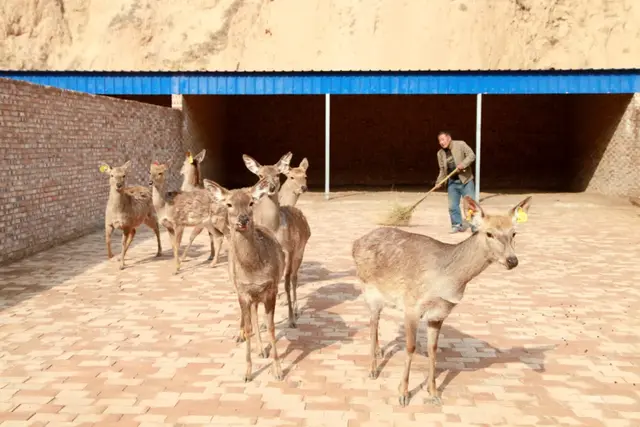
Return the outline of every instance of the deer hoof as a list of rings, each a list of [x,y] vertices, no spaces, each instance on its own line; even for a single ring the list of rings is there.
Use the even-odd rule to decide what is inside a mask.
[[[289,324],[288,325],[289,327],[294,329],[297,328],[297,325],[295,321],[293,320],[289,320]]]
[[[441,406],[442,404],[441,398],[437,396],[431,396],[427,399],[427,403],[428,403],[435,406]]]
[[[374,380],[377,379],[377,369],[373,370],[371,370],[369,374],[369,378]]]
[[[274,379],[278,381],[282,381],[284,377],[281,371],[278,371],[274,373]]]
[[[213,261],[214,257],[215,256],[211,255],[208,257],[208,261]]]
[[[243,381],[246,383],[251,382],[251,375],[246,375],[243,377]]]
[[[245,341],[246,339],[244,332],[244,331],[241,330],[239,334],[236,338],[236,343],[241,343]]]
[[[407,406],[410,400],[410,397],[408,393],[407,393],[400,396],[399,397],[399,402],[400,406],[405,407]]]
[[[267,359],[269,356],[269,352],[265,349],[266,350],[262,350],[259,355],[260,355],[261,358]]]

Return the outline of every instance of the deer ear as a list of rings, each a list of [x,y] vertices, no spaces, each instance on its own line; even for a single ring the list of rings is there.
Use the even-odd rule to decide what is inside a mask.
[[[255,201],[260,200],[260,198],[269,192],[269,184],[266,178],[263,178],[254,185],[251,189],[251,195]]]
[[[280,173],[285,174],[289,172],[290,166],[290,162],[292,157],[292,153],[288,152],[280,158],[280,159],[276,165]]]
[[[228,190],[221,186],[215,182],[207,179],[203,179],[203,184],[206,190],[210,192],[216,202],[220,202],[224,201],[228,194]]]
[[[203,161],[206,154],[206,149],[201,150],[194,158],[198,163],[201,163]]]
[[[306,157],[304,157],[299,166],[301,168],[305,170],[306,171],[308,169],[309,165],[309,163]]]
[[[99,171],[102,173],[108,173],[111,171],[111,167],[106,163],[102,162],[99,167]]]
[[[261,166],[257,161],[248,155],[244,154],[243,155],[243,160],[248,170],[257,175],[259,174],[259,169]]]
[[[466,220],[477,227],[480,227],[483,223],[485,214],[480,204],[475,201],[469,196],[465,196],[463,199],[463,209],[465,216]]]
[[[528,220],[528,212],[531,202],[532,196],[528,196],[520,202],[515,206],[509,210],[509,215],[512,219],[513,224],[523,223]]]
[[[131,165],[131,161],[129,159],[128,161],[123,164],[125,165],[122,165],[122,168],[126,171],[128,171]]]

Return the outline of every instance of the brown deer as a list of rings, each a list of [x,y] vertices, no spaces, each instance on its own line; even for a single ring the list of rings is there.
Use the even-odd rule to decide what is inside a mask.
[[[241,325],[246,344],[246,369],[244,382],[250,381],[252,373],[251,350],[251,335],[255,331],[260,355],[265,358],[269,356],[263,348],[258,325],[257,309],[259,302],[264,305],[268,333],[271,344],[274,377],[278,380],[282,380],[282,372],[276,347],[274,316],[279,282],[284,270],[285,255],[275,235],[267,228],[254,224],[253,215],[254,205],[263,196],[269,192],[270,185],[267,179],[262,179],[251,188],[236,189],[230,191],[212,181],[205,179],[204,184],[206,189],[210,191],[216,201],[225,205],[227,210],[227,220],[230,230],[228,238],[229,242],[229,277],[236,291],[241,311]]]
[[[212,268],[217,262],[224,233],[229,232],[226,223],[226,209],[212,200],[207,190],[201,189],[185,192],[166,192],[166,175],[167,165],[153,162],[150,168],[150,184],[152,188],[152,195],[153,203],[159,223],[163,225],[169,233],[172,244],[176,266],[175,275],[179,272],[181,261],[179,254],[179,249],[185,226],[201,226],[213,234],[217,245],[214,258],[211,264]]]
[[[123,233],[122,238],[122,249],[120,257],[120,270],[125,268],[125,255],[136,233],[136,229],[143,223],[153,230],[157,239],[157,257],[161,256],[162,251],[158,221],[152,203],[152,195],[148,188],[137,186],[125,187],[126,175],[131,165],[131,161],[127,161],[122,166],[112,167],[106,163],[102,163],[99,168],[101,172],[109,175],[110,191],[105,212],[105,234],[108,258],[112,259],[111,239],[114,229],[121,229]]]
[[[279,201],[281,206],[295,206],[301,194],[305,193],[308,190],[307,185],[307,177],[306,173],[309,163],[305,156],[298,167],[294,168],[290,168],[286,174],[287,178],[279,192]]]
[[[181,189],[182,192],[195,190],[196,189],[203,189],[201,170],[200,166],[206,154],[206,149],[202,149],[196,156],[192,156],[188,150],[187,152],[180,173],[183,177]],[[186,247],[181,258],[181,262],[183,262],[195,238],[201,233],[204,228],[203,226],[195,226],[193,229]],[[214,260],[216,241],[219,236],[208,233],[210,238],[210,255],[208,259],[210,261]]]
[[[377,357],[383,357],[378,340],[378,324],[382,309],[387,306],[401,309],[404,313],[404,321],[406,345],[406,359],[403,376],[399,388],[399,401],[401,406],[406,406],[409,401],[408,385],[410,368],[416,347],[416,333],[419,320],[425,315],[428,323],[428,355],[430,360],[428,390],[432,403],[441,404],[435,384],[436,356],[439,332],[444,321],[453,309],[462,299],[467,283],[482,272],[493,262],[498,262],[510,271],[519,264],[514,249],[515,223],[526,221],[526,214],[531,204],[531,196],[524,199],[504,215],[487,215],[479,204],[466,195],[463,203],[464,211],[469,213],[477,231],[465,240],[457,244],[448,244],[427,236],[387,227],[377,228],[354,241],[352,252],[358,277],[364,283],[364,297],[370,311],[371,362],[370,377],[375,379],[377,375]]]
[[[292,206],[280,206],[278,194],[280,189],[280,174],[286,174],[290,171],[289,163],[293,154],[289,151],[274,165],[261,165],[248,155],[244,154],[243,159],[247,168],[261,179],[266,179],[269,184],[268,195],[260,200],[254,209],[254,216],[256,224],[265,226],[274,232],[284,251],[285,257],[284,283],[288,306],[289,327],[293,328],[297,326],[295,321],[298,315],[297,294],[298,272],[303,258],[306,245],[311,235],[310,227],[302,211]]]

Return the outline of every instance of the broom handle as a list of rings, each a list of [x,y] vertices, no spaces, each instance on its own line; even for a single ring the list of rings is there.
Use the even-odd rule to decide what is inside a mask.
[[[419,204],[424,200],[425,200],[428,195],[441,185],[443,184],[450,178],[455,174],[459,172],[456,168],[454,170],[439,182],[431,189],[420,199],[413,205],[411,206],[410,210],[412,210]]]

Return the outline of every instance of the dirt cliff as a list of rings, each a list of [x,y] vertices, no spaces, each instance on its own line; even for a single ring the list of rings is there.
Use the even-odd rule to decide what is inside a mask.
[[[295,70],[348,70],[489,69],[640,68],[640,0],[212,0],[0,0],[0,68],[23,70],[208,70],[212,71]]]

